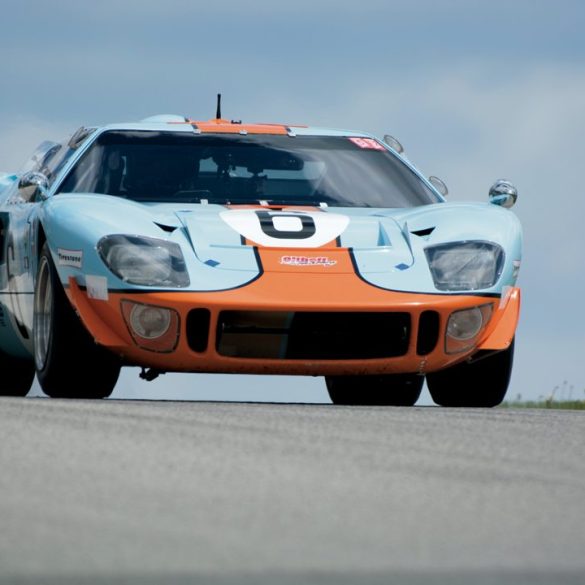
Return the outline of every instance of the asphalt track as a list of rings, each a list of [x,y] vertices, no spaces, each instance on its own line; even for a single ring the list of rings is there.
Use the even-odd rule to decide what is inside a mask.
[[[359,408],[307,405],[190,402],[80,401],[0,398],[0,584],[150,584],[209,583],[213,585],[345,584],[554,585],[585,583],[585,416],[584,412],[521,410],[457,410],[433,408]]]

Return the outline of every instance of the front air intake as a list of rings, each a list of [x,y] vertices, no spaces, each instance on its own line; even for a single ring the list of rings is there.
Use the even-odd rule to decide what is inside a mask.
[[[430,354],[435,348],[438,343],[440,323],[439,314],[435,311],[430,310],[422,312],[420,316],[417,340],[417,355],[424,356]]]
[[[190,348],[195,352],[202,353],[206,351],[208,344],[210,321],[210,311],[207,309],[200,308],[191,310],[188,315],[186,327],[187,339]]]
[[[360,312],[308,312],[224,311],[219,314],[217,333],[217,350],[220,355],[232,357],[268,359],[299,360],[356,360],[397,357],[407,354],[410,335],[411,322],[409,313],[387,312],[374,313]]]

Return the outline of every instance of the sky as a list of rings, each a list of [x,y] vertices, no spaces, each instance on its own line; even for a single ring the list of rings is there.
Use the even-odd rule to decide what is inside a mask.
[[[524,300],[517,336],[515,365],[508,398],[585,398],[585,322],[581,297],[585,282],[585,191],[583,185],[585,118],[585,3],[577,0],[360,0],[299,0],[283,3],[266,0],[200,2],[196,0],[117,0],[85,1],[1,0],[3,27],[0,36],[0,171],[16,171],[42,139],[60,139],[80,126],[138,120],[157,113],[176,113],[203,120],[215,116],[215,93],[222,92],[224,116],[251,122],[279,122],[364,130],[381,136],[389,132],[402,142],[410,160],[427,175],[436,174],[448,184],[450,201],[486,201],[489,187],[498,178],[508,178],[518,187],[519,199],[514,209],[524,228],[524,255],[519,282]],[[137,369],[126,369],[112,397],[328,402],[322,378],[168,374],[151,383],[138,380]],[[425,390],[421,404],[432,403]]]

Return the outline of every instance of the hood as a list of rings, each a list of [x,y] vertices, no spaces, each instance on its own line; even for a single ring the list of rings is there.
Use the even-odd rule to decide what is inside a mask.
[[[41,206],[41,219],[48,239],[55,251],[58,247],[84,250],[84,272],[103,270],[103,264],[95,252],[96,243],[104,236],[112,234],[129,234],[168,239],[182,246],[194,290],[224,290],[241,286],[257,277],[263,271],[279,271],[279,265],[288,262],[299,267],[299,274],[306,274],[302,267],[316,262],[326,267],[325,274],[350,270],[374,286],[391,290],[436,292],[424,248],[449,242],[488,241],[499,244],[506,251],[506,262],[500,282],[512,281],[521,257],[521,228],[516,216],[508,210],[486,203],[443,203],[407,209],[333,208],[308,208],[296,207],[277,209],[254,206],[229,208],[222,205],[139,203],[115,197],[91,194],[68,194],[52,197]],[[265,265],[259,257],[268,253],[277,261]],[[336,261],[336,255],[347,257],[349,248],[352,263]],[[114,288],[126,285],[116,281]]]
[[[451,242],[488,241],[499,244],[505,251],[505,265],[500,280],[490,291],[498,294],[504,283],[514,282],[521,255],[521,230],[517,218],[509,211],[487,203],[443,203],[408,209],[326,208],[286,208],[275,210],[259,207],[229,209],[222,206],[199,206],[193,210],[181,210],[176,212],[198,260],[211,268],[219,281],[229,274],[253,275],[255,271],[276,272],[287,271],[283,264],[299,267],[299,276],[309,274],[311,269],[303,270],[303,266],[322,265],[326,274],[350,271],[375,287],[391,290],[437,293],[425,253],[427,247]],[[349,248],[351,264],[339,260],[347,257]],[[262,263],[261,258],[270,260]]]
[[[330,210],[291,208],[279,210],[257,208],[241,209],[229,209],[219,206],[205,206],[193,211],[182,210],[175,212],[187,232],[194,251],[199,260],[205,263],[213,263],[225,269],[240,269],[248,263],[243,260],[250,255],[250,247],[285,249],[292,252],[307,251],[327,248],[328,253],[334,253],[334,248],[351,248],[355,251],[359,251],[366,261],[366,271],[378,269],[381,263],[386,271],[389,266],[410,266],[414,261],[407,224],[399,222],[389,215],[366,210]]]

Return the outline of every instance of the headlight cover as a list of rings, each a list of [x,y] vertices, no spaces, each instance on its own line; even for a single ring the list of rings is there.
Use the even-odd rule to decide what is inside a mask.
[[[160,239],[146,237],[125,235],[113,235],[102,238],[99,242],[97,248],[102,260],[114,274],[127,283],[145,286],[150,286],[182,288],[189,286],[190,282],[181,248],[178,244]]]
[[[501,246],[490,242],[476,241],[466,241],[433,246],[425,249],[427,259],[435,285],[438,290],[453,291],[465,291],[490,288],[495,285],[501,274],[504,263],[504,252]]]
[[[493,312],[493,306],[490,302],[482,305],[455,311],[450,315],[447,325],[445,339],[445,351],[449,354],[454,354],[472,349],[476,344],[480,335],[485,329],[489,322]]]

